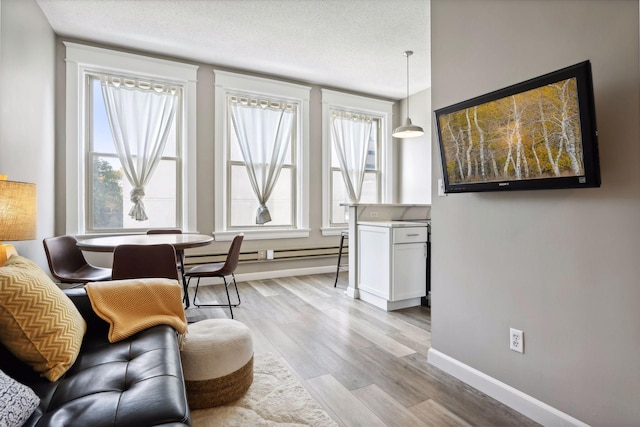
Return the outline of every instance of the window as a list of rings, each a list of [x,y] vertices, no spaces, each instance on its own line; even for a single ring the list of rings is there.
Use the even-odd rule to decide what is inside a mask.
[[[197,67],[168,61],[69,43],[65,43],[67,50],[67,234],[90,234],[141,231],[150,228],[177,227],[187,231],[195,231],[195,107],[195,84]],[[175,110],[167,110],[156,132],[164,136],[150,139],[163,141],[158,149],[157,165],[153,167],[144,159],[143,150],[127,142],[130,152],[126,162],[123,149],[118,153],[109,122],[103,87],[107,82],[143,96],[150,93],[170,92]],[[129,214],[137,199],[142,199],[142,207],[148,218],[144,220],[133,219]],[[130,97],[118,104],[133,107]],[[143,179],[144,171],[149,169],[153,171],[148,180]],[[126,125],[120,124],[118,128],[125,132]],[[161,113],[154,113],[147,116],[160,117]],[[120,137],[120,141],[130,141],[130,138]]]
[[[263,223],[269,227],[283,227],[292,228],[296,226],[295,204],[296,186],[296,169],[295,154],[296,150],[295,125],[298,112],[298,104],[272,98],[259,98],[233,94],[227,94],[230,120],[233,116],[232,108],[243,110],[245,120],[243,124],[231,119],[227,140],[229,156],[227,161],[230,186],[226,199],[228,210],[228,228],[248,229],[263,226],[256,224],[256,217],[260,204],[257,194],[264,195],[262,190],[272,188],[265,203],[270,213],[270,221]],[[239,132],[247,135],[246,144],[242,144],[238,137]],[[257,129],[258,124],[265,124],[267,129]],[[286,114],[290,115],[289,121],[280,119]],[[280,131],[281,127],[291,129],[287,132]],[[257,142],[264,135],[266,142]],[[253,161],[248,163],[247,158]]]
[[[380,161],[380,145],[381,117],[369,117],[371,129],[368,141],[368,146],[364,169],[364,174],[361,194],[360,203],[380,203],[381,184]],[[329,221],[331,227],[343,227],[347,225],[347,208],[345,204],[350,203],[350,200],[332,135],[331,136],[331,152],[330,181],[329,188],[331,193],[329,200],[330,205],[329,210],[330,214]],[[336,113],[344,114],[344,112],[330,108],[330,115],[334,117]]]
[[[171,122],[167,139],[162,155],[150,181],[144,188],[144,204],[148,219],[143,221],[136,220],[128,214],[133,204],[130,195],[134,187],[126,177],[109,126],[101,84],[101,79],[106,75],[86,75],[90,89],[87,99],[88,119],[87,127],[88,131],[87,151],[88,155],[86,196],[87,206],[85,213],[86,232],[106,232],[124,229],[130,230],[154,228],[172,228],[181,226],[181,214],[179,200],[181,150],[179,134],[176,130],[179,126],[180,117],[175,115]],[[139,155],[133,146],[132,161],[137,162]]]
[[[348,210],[347,204],[351,203],[335,142],[335,134],[332,128],[332,123],[335,119],[358,122],[362,130],[366,130],[367,144],[366,156],[364,160],[363,179],[359,203],[387,203],[393,201],[391,179],[392,152],[390,148],[390,124],[392,103],[328,90],[322,90],[323,118],[323,235],[336,234],[347,226],[348,220],[347,216]],[[344,144],[349,144],[347,137]]]
[[[308,224],[308,117],[309,87],[215,70],[216,125],[215,158],[216,171],[215,188],[215,237],[220,240],[229,240],[239,232],[244,232],[247,239],[307,237],[309,233]],[[270,214],[271,221],[264,222],[257,220],[265,206]],[[265,198],[263,208],[259,198]]]

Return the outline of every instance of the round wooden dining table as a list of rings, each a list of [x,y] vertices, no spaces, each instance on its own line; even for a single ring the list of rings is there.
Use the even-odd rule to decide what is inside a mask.
[[[113,252],[116,247],[120,245],[130,244],[137,245],[170,244],[177,250],[182,250],[209,245],[213,241],[213,237],[208,235],[200,234],[185,233],[181,234],[142,234],[130,235],[108,236],[91,238],[78,241],[77,245],[82,251],[105,252]]]

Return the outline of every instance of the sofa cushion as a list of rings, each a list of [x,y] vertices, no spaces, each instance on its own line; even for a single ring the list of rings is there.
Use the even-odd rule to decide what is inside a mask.
[[[14,255],[0,269],[0,341],[18,358],[51,381],[56,381],[72,366],[78,355],[86,329],[86,323],[72,302],[52,280],[33,262],[23,257]]]
[[[36,409],[40,401],[39,397],[28,386],[19,383],[0,370],[0,425],[5,426],[21,426],[31,415]]]
[[[190,424],[189,408],[187,402],[176,332],[169,326],[161,325],[141,332],[131,337],[113,344],[108,342],[106,334],[95,336],[89,332],[85,338],[81,352],[74,366],[57,382],[40,381],[30,385],[41,398],[40,408],[25,426],[49,427],[66,426],[89,426],[94,427],[176,425]]]

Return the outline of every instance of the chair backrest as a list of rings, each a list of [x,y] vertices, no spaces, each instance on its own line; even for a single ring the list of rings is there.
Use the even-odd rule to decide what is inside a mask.
[[[51,273],[57,279],[63,281],[67,278],[69,273],[73,273],[88,265],[88,264],[82,252],[77,246],[77,240],[74,236],[68,235],[45,238],[43,244]]]
[[[223,266],[219,271],[219,275],[229,275],[233,273],[237,267],[239,260],[240,252],[244,234],[240,233],[234,237],[227,255],[227,257]]]
[[[182,230],[178,228],[169,228],[167,229],[151,229],[147,230],[146,235],[158,234],[182,234]],[[177,259],[177,263],[180,268],[183,268],[182,265],[184,261],[184,250],[177,250],[176,253]]]
[[[179,274],[176,265],[176,253],[174,247],[169,244],[160,244],[156,245],[120,245],[115,248],[113,257],[112,280],[119,280],[141,278],[163,278],[179,280]]]
[[[151,229],[147,230],[146,234],[182,234],[182,230],[180,229]]]

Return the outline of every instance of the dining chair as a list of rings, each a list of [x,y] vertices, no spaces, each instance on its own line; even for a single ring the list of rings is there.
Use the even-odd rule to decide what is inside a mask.
[[[146,235],[156,234],[182,234],[182,230],[178,228],[170,228],[168,229],[151,229],[147,230]],[[184,279],[184,265],[185,257],[184,250],[176,250],[177,266]]]
[[[82,251],[77,246],[78,241],[74,236],[68,235],[45,238],[43,244],[50,271],[53,277],[62,283],[67,283],[84,284],[88,282],[111,280],[112,272],[110,268],[97,267],[88,263],[85,258]]]
[[[245,234],[241,233],[234,237],[230,247],[225,262],[203,264],[195,266],[185,272],[185,276],[187,280],[186,290],[188,288],[191,278],[197,278],[193,304],[197,307],[229,307],[231,318],[234,318],[232,307],[238,307],[241,302],[234,273],[238,265],[241,246]],[[207,277],[222,278],[227,296],[227,304],[197,304],[196,300],[199,287],[200,279]],[[228,287],[233,281],[237,297],[237,303],[232,305]],[[232,281],[227,281],[227,276],[231,276]]]
[[[176,252],[173,246],[169,244],[159,244],[155,245],[120,245],[115,248],[113,256],[113,263],[112,276],[113,280],[120,280],[142,278],[163,278],[180,280],[180,275],[177,268]]]

